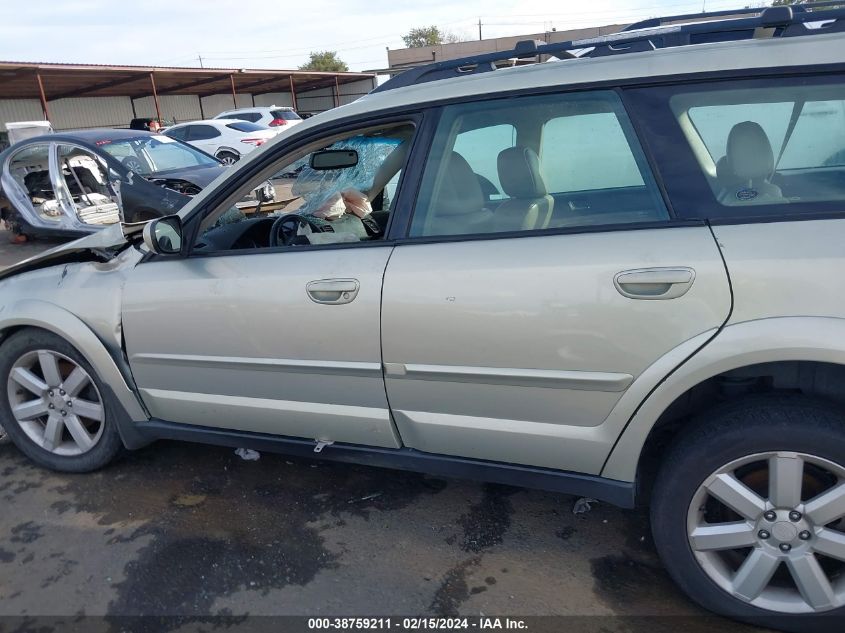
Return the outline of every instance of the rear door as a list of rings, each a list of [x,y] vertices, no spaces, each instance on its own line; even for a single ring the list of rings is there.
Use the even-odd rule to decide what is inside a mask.
[[[404,444],[425,451],[597,474],[616,436],[601,425],[620,397],[649,365],[689,339],[717,329],[728,317],[731,300],[727,276],[714,237],[703,223],[676,221],[666,206],[619,97],[612,91],[595,91],[453,105],[444,107],[424,171],[407,239],[400,241],[388,263],[383,292],[382,335],[387,395]]]
[[[220,145],[221,139],[221,132],[213,126],[200,124],[189,126],[186,139],[189,143],[202,150],[210,154],[214,155]]]

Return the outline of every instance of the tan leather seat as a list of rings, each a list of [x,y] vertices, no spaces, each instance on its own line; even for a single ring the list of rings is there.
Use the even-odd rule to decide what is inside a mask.
[[[503,191],[510,199],[505,201],[496,209],[493,222],[496,231],[514,231],[543,229],[548,227],[553,213],[554,199],[550,196],[540,172],[539,159],[535,151],[526,147],[518,146],[501,151],[498,157],[498,172]]]
[[[774,156],[771,144],[763,128],[756,122],[747,121],[735,124],[729,133],[726,150],[726,154],[717,164],[717,175],[721,188],[718,200],[723,204],[733,206],[786,202],[779,187],[770,182],[774,169]]]
[[[493,213],[484,208],[484,197],[479,179],[463,156],[453,150],[446,159],[447,163],[442,171],[443,181],[436,197],[432,202],[432,207],[424,231],[424,235],[451,235],[481,233],[489,232]]]

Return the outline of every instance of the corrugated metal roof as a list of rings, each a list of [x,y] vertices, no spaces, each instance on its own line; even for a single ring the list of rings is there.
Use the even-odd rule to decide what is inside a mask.
[[[190,94],[202,96],[231,91],[231,80],[235,81],[235,91],[257,94],[268,92],[289,91],[292,82],[297,90],[305,90],[347,83],[373,77],[373,74],[348,72],[317,72],[296,70],[213,68],[52,63],[0,61],[0,99],[39,98],[38,76],[40,76],[48,100],[85,96],[145,96],[151,94],[153,77],[159,94]]]

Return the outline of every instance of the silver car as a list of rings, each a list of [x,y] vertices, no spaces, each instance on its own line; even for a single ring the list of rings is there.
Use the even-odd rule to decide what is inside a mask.
[[[0,420],[17,448],[45,467],[77,473],[103,467],[120,453],[166,437],[516,484],[587,496],[627,507],[650,504],[654,541],[670,574],[695,601],[718,613],[786,630],[834,630],[845,613],[845,68],[845,11],[777,7],[725,19],[664,26],[655,20],[614,36],[537,47],[531,42],[505,52],[411,69],[357,102],[305,122],[256,151],[173,215],[140,225],[109,228],[6,270],[0,281],[0,379],[8,386]],[[226,215],[267,178],[275,184],[277,205],[260,213]],[[555,54],[561,60],[495,70],[497,61]]]

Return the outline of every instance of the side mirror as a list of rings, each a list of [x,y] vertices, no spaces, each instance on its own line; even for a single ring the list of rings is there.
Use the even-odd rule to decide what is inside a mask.
[[[143,229],[143,241],[150,251],[156,254],[177,254],[181,251],[182,239],[182,230],[180,216],[172,215],[152,220],[146,223]]]
[[[323,150],[312,153],[310,160],[310,166],[313,170],[320,171],[342,169],[352,167],[358,164],[359,159],[357,151],[353,150]]]

